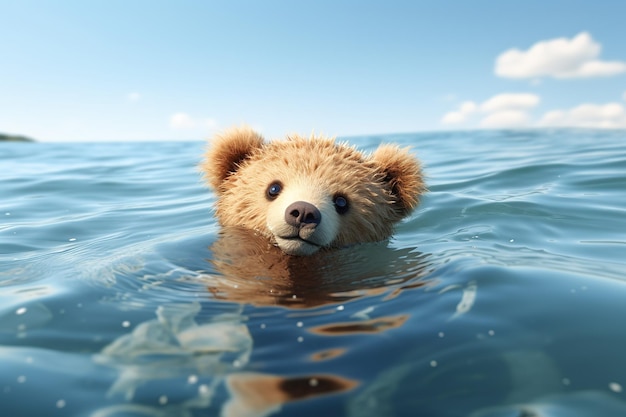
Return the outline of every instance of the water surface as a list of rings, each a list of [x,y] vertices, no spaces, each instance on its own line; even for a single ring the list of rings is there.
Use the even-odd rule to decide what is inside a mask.
[[[418,210],[402,224],[389,242],[357,246],[299,261],[286,258],[253,233],[236,229],[220,230],[210,210],[215,197],[203,186],[196,168],[203,150],[203,143],[0,144],[0,403],[4,414],[14,416],[314,416],[325,415],[366,416],[626,416],[626,336],[621,321],[626,314],[626,131],[535,130],[386,135],[345,139],[369,152],[383,141],[410,145],[424,163],[429,191]]]

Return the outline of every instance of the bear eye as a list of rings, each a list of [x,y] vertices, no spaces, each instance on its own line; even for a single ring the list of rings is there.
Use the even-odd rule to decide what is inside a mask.
[[[279,182],[272,182],[267,189],[267,197],[270,199],[274,199],[279,195],[282,190],[282,184]]]
[[[336,195],[333,200],[337,213],[341,214],[345,214],[348,210],[349,207],[347,199],[344,196],[340,195]]]

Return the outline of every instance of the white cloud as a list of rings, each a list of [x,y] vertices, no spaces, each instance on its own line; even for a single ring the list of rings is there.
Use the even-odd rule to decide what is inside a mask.
[[[131,102],[135,102],[140,100],[141,98],[141,94],[137,92],[132,92],[127,95],[127,100]]]
[[[217,126],[217,120],[210,118],[195,118],[186,113],[182,112],[178,112],[170,116],[169,124],[170,128],[178,130],[187,130],[191,129],[208,130],[214,130]]]
[[[515,109],[520,110],[529,109],[536,106],[540,102],[540,97],[534,94],[526,93],[505,93],[496,95],[481,104],[481,110],[484,112],[494,112]]]
[[[469,101],[465,101],[460,105],[458,110],[446,113],[441,120],[441,123],[446,124],[457,124],[465,122],[470,115],[476,111],[477,111],[478,107],[475,102]]]
[[[574,72],[562,74],[561,78],[595,77],[610,76],[626,72],[626,63],[618,61],[610,61],[612,62],[595,60],[593,61],[585,62]]]
[[[619,61],[602,61],[598,59],[602,48],[600,44],[594,41],[589,33],[583,31],[571,39],[561,38],[537,42],[524,52],[518,49],[509,49],[496,57],[495,74],[501,77],[510,78],[535,78],[539,77],[572,78],[610,76],[626,72],[626,63]]]
[[[457,110],[445,114],[441,120],[441,124],[458,124],[466,122],[476,114],[483,114],[483,118],[479,123],[481,127],[492,128],[518,127],[527,126],[530,122],[530,117],[527,113],[540,102],[540,97],[534,94],[526,93],[504,93],[493,96],[479,105],[472,101],[467,101],[461,104]]]
[[[460,107],[460,111],[466,114],[468,114],[472,113],[477,110],[477,106],[474,102],[470,101],[466,101],[462,103]]]
[[[459,111],[454,111],[456,112],[449,112],[444,115],[441,120],[441,123],[446,124],[456,124],[463,123],[466,119],[466,115]]]
[[[626,110],[621,103],[610,103],[601,105],[585,103],[568,110],[555,110],[547,112],[538,123],[539,126],[550,127],[576,127],[599,128],[626,128]]]

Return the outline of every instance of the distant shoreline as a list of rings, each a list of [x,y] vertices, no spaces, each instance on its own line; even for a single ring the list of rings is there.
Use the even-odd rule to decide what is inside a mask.
[[[25,136],[17,135],[13,135],[1,134],[0,132],[0,142],[4,141],[19,142],[35,142],[35,140],[31,138]]]

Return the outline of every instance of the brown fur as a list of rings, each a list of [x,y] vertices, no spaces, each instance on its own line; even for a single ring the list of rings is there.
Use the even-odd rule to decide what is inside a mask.
[[[217,193],[216,216],[222,226],[238,226],[255,230],[272,241],[276,239],[270,226],[276,222],[277,215],[268,212],[275,209],[266,194],[269,185],[278,180],[286,189],[305,185],[316,193],[317,202],[326,208],[321,210],[326,221],[339,219],[330,242],[320,238],[320,247],[339,247],[357,243],[382,241],[392,234],[394,224],[409,214],[418,205],[420,196],[425,190],[419,162],[406,150],[393,145],[382,145],[371,155],[366,155],[352,147],[325,137],[312,137],[308,139],[293,135],[282,141],[265,142],[259,134],[246,127],[230,130],[212,140],[201,167],[207,181]],[[335,195],[345,196],[349,202],[349,212],[338,216],[327,209]]]
[[[303,309],[344,302],[365,297],[388,295],[383,300],[394,297],[401,292],[429,284],[421,279],[430,266],[427,257],[412,248],[393,249],[382,243],[371,243],[335,250],[324,250],[307,257],[296,257],[286,254],[258,233],[248,229],[236,227],[225,227],[220,230],[219,237],[211,246],[212,257],[209,261],[215,273],[203,277],[210,291],[216,299],[259,306],[280,306],[296,309]],[[355,280],[361,283],[357,290],[354,285]]]

